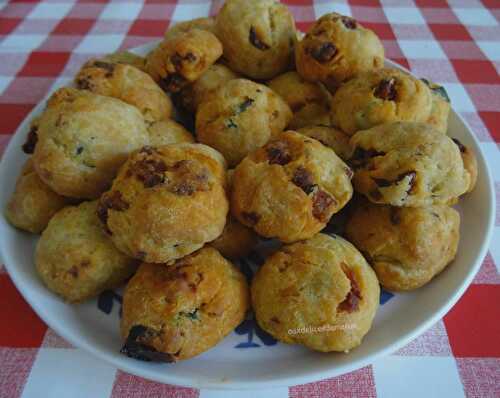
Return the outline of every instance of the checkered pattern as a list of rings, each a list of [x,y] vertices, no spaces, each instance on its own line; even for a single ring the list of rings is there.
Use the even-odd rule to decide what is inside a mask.
[[[424,334],[396,353],[360,370],[335,378],[311,384],[273,390],[258,395],[273,397],[375,396],[500,397],[500,149],[500,0],[361,0],[334,1],[322,0],[287,0],[300,29],[305,29],[317,17],[332,10],[351,15],[376,32],[383,41],[388,57],[407,67],[417,74],[444,84],[452,99],[454,108],[467,120],[480,141],[494,175],[498,208],[492,245],[479,273],[463,297],[445,318]],[[83,60],[93,55],[140,45],[160,37],[170,23],[215,13],[223,1],[189,0],[45,0],[13,0],[9,2],[0,1],[0,148],[4,148],[10,137],[31,109],[58,82],[69,81]],[[157,396],[189,397],[252,396],[256,393],[202,391],[159,384],[123,373],[69,345],[46,327],[20,296],[5,272],[0,269],[0,397],[126,397]]]

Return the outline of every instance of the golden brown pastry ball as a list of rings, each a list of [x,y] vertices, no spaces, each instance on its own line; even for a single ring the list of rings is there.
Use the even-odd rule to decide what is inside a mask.
[[[222,233],[219,237],[210,243],[210,245],[219,251],[224,257],[232,259],[237,259],[245,256],[249,254],[258,242],[257,236],[253,230],[245,226],[232,216],[229,214],[226,224]]]
[[[448,119],[451,107],[450,104],[450,100],[446,91],[444,87],[430,81],[426,79],[420,79],[430,88],[432,95],[432,104],[431,111],[429,117],[426,122],[430,124],[439,131],[446,134],[448,127]]]
[[[276,77],[268,82],[268,86],[283,98],[293,112],[293,117],[288,126],[291,129],[297,129],[308,126],[317,125],[330,125],[330,96],[326,89],[322,88],[319,84],[306,81],[296,71],[290,71]]]
[[[170,119],[166,119],[153,123],[148,129],[150,139],[149,140],[150,146],[159,146],[185,142],[190,143],[194,143],[194,138],[190,132],[185,129],[182,125]]]
[[[249,293],[245,278],[237,268],[212,248],[206,247],[184,258],[169,266],[143,263],[128,284],[123,299],[123,315],[121,321],[121,332],[124,343],[122,353],[134,358],[147,361],[173,362],[193,357],[215,346],[242,321],[249,306]]]
[[[235,259],[243,257],[249,254],[258,242],[258,236],[252,229],[242,224],[233,216],[229,214],[222,234],[215,240],[210,243],[212,247],[218,250],[225,258]],[[226,191],[229,198],[231,194],[232,184],[232,178],[234,173],[233,169],[227,171],[227,187]]]
[[[224,188],[225,184],[225,173],[221,164],[204,145],[183,143],[154,147],[145,147],[133,153],[121,169],[110,190],[101,197],[99,204],[99,217],[109,232],[112,240],[119,249],[130,256],[149,262],[160,263],[169,262],[193,252],[219,236],[223,231],[228,211],[228,202]]]
[[[211,65],[222,55],[222,45],[214,34],[204,30],[197,29],[193,29],[186,32],[182,32],[169,39],[165,39],[153,50],[147,55],[146,62],[146,69],[156,82],[158,82],[163,89],[170,92],[177,92],[187,85],[200,77],[207,69]]]
[[[271,142],[247,156],[236,168],[234,173],[231,206],[232,214],[243,224],[253,228],[260,235],[270,238],[277,238],[284,242],[292,242],[311,237],[325,227],[332,215],[340,210],[352,197],[352,187],[351,183],[352,171],[330,148],[324,146],[320,142],[293,131],[287,131]]]
[[[293,50],[296,39],[295,23],[291,13],[285,5],[273,0],[226,0],[216,19],[216,33],[224,48],[224,57],[230,68],[254,79],[269,79],[288,69],[291,65],[293,57]]]
[[[469,147],[464,145],[456,138],[452,138],[453,141],[457,146],[459,148],[465,170],[469,174],[470,178],[469,186],[466,192],[471,192],[474,188],[476,184],[478,175],[478,170],[477,159],[475,155],[473,150]]]
[[[104,290],[115,288],[124,283],[136,270],[137,262],[118,251],[102,228],[96,214],[97,208],[97,201],[84,202],[78,206],[68,206],[58,212],[50,221],[43,233],[37,245],[35,259],[37,272],[45,284],[49,289],[69,302],[80,302],[96,296]]]
[[[285,246],[266,260],[253,279],[251,289],[253,306],[258,324],[266,331],[282,342],[292,344],[301,344],[311,349],[324,352],[337,351],[347,351],[359,345],[371,326],[379,305],[380,289],[376,275],[363,257],[353,245],[336,235],[317,234],[313,238]]]
[[[334,94],[331,105],[332,113],[332,122],[343,131],[351,135],[357,131],[370,128],[381,124],[399,121],[416,122],[426,122],[430,116],[433,102],[433,96],[426,84],[403,71],[390,68],[385,68],[361,74],[341,86]]]
[[[172,113],[172,103],[170,99],[148,74],[133,66],[125,64],[107,62],[97,59],[88,62],[84,65],[75,77],[75,84],[78,89],[84,90],[88,90],[94,93],[119,99],[138,108],[141,112],[146,121],[150,123],[169,118]]]
[[[244,79],[234,79],[224,84],[211,94],[200,104],[196,116],[196,133],[199,141],[220,151],[226,159],[230,167],[234,167],[249,153],[265,144],[271,139],[277,137],[286,127],[292,116],[291,111],[283,99],[266,86]]]
[[[168,28],[163,37],[168,40],[172,39],[180,33],[184,33],[194,29],[205,30],[214,34],[215,30],[215,19],[212,17],[202,17],[176,23],[173,26]]]
[[[133,66],[145,72],[145,58],[143,57],[128,51],[119,51],[117,52],[111,53],[99,58],[101,60],[105,62],[115,63],[129,65]],[[91,62],[94,60],[90,60]]]
[[[85,90],[78,90],[70,88],[62,88],[55,92],[48,101],[47,107],[41,116],[37,133],[38,139],[33,156],[34,167],[40,178],[56,192],[61,195],[77,198],[97,198],[109,187],[118,169],[132,151],[145,145],[150,141],[144,119],[138,109],[117,99],[98,95]]]
[[[5,211],[5,215],[8,221],[16,227],[34,233],[39,233],[43,231],[54,214],[69,203],[69,199],[57,194],[40,179],[33,168],[32,160],[28,158],[17,180],[15,189],[8,203]]]
[[[324,145],[334,150],[334,151],[342,160],[346,161],[351,154],[351,149],[349,141],[350,137],[342,131],[330,126],[317,125],[315,126],[304,127],[297,130],[297,132],[315,139],[319,141]]]
[[[398,122],[380,125],[357,133],[349,141],[354,152],[349,161],[355,170],[353,182],[355,190],[365,195],[374,203],[414,207],[427,206],[433,204],[447,204],[466,192],[470,185],[470,175],[464,168],[459,149],[449,137],[439,132],[429,125],[424,123]]]
[[[331,89],[335,89],[339,84],[363,72],[382,67],[384,62],[384,49],[377,35],[372,31],[364,27],[352,18],[335,13],[330,13],[324,15],[316,21],[308,31],[304,38],[297,43],[295,50],[295,62],[298,73],[307,80],[315,82],[320,81]]]
[[[438,205],[425,207],[405,208],[377,205],[364,200],[358,202],[354,208],[346,226],[346,236],[366,257],[373,267],[382,286],[390,290],[399,291],[412,290],[424,285],[440,272],[454,259],[457,249],[459,238],[460,217],[458,212],[452,208],[445,205]]]
[[[240,76],[224,65],[220,64],[213,64],[195,81],[180,91],[179,95],[182,106],[189,111],[195,113],[198,107],[205,97],[216,90],[225,83]]]

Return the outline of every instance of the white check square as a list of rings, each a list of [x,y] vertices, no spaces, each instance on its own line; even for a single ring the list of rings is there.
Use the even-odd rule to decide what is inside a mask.
[[[73,6],[72,2],[50,3],[45,2],[41,2],[36,6],[34,7],[32,11],[28,14],[27,19],[62,19],[70,10]]]
[[[406,7],[384,7],[383,10],[389,22],[393,24],[400,24],[425,25],[425,20],[420,12],[416,7],[412,8]]]
[[[121,3],[108,3],[100,15],[98,19],[107,20],[125,20],[130,21],[136,19],[142,8],[142,3],[132,2],[128,2],[124,3],[120,2]]]
[[[16,34],[14,33],[7,36],[4,40],[0,42],[0,52],[19,53],[25,53],[33,50],[40,46],[48,36],[40,34]]]
[[[98,359],[79,349],[65,349],[41,348],[38,353],[25,386],[22,394],[22,398],[41,397],[70,397],[75,398],[98,397],[110,397],[116,372],[116,369],[104,361]]]
[[[446,55],[440,46],[436,41],[422,40],[399,40],[398,43],[402,50],[405,56],[410,59],[448,59]]]
[[[101,35],[91,35],[86,35],[76,48],[74,52],[83,53],[107,53],[116,51],[120,46],[124,38],[124,35],[111,34]]]
[[[462,24],[467,25],[490,26],[497,26],[498,23],[494,17],[487,9],[481,8],[453,8],[454,12],[462,23]]]
[[[178,22],[196,18],[205,17],[209,15],[211,5],[210,2],[206,2],[198,4],[186,4],[178,3],[174,11],[172,16],[172,20]]]
[[[389,356],[379,360],[373,364],[373,370],[376,388],[378,397],[403,397],[407,396],[433,398],[452,397],[456,398],[465,396],[454,357],[409,357]]]
[[[455,111],[460,112],[476,112],[476,108],[473,103],[463,85],[458,83],[441,83],[447,91],[448,95],[451,100],[451,105]]]
[[[336,12],[343,15],[352,16],[351,10],[349,6],[346,2],[336,2],[321,0],[323,1],[314,1],[314,7],[315,17],[318,18],[327,13]]]
[[[497,143],[493,142],[480,142],[480,147],[488,165],[494,181],[496,182],[500,182],[500,151]],[[500,272],[500,233],[498,236],[497,245],[494,241],[490,245],[491,250],[496,246],[496,252],[498,255],[495,262]],[[499,233],[500,231],[500,227],[497,227]]]
[[[500,60],[500,43],[497,41],[476,41],[476,43],[487,57],[492,61],[496,61]]]

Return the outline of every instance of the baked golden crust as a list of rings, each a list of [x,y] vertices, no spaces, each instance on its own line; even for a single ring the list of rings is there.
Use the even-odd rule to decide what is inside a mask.
[[[478,170],[477,159],[473,150],[469,147],[464,145],[456,138],[452,138],[453,141],[457,146],[459,148],[465,170],[469,174],[470,178],[469,186],[466,192],[471,192],[474,188],[476,184],[478,175]]]
[[[297,132],[315,139],[319,141],[324,145],[332,149],[342,160],[346,161],[351,156],[351,149],[349,141],[349,136],[343,132],[333,127],[319,125],[317,126],[311,126],[298,129]]]
[[[40,179],[34,170],[31,158],[26,161],[26,162],[17,180],[14,192],[10,198],[5,210],[5,215],[8,221],[16,227],[34,233],[39,233],[43,231],[54,214],[69,203],[69,199],[57,194]]]
[[[205,97],[216,90],[225,83],[240,76],[224,65],[220,64],[213,64],[195,81],[181,90],[179,94],[180,101],[183,107],[189,111],[195,113],[198,107]]]
[[[52,291],[70,302],[80,302],[96,296],[104,290],[115,288],[124,283],[136,270],[137,262],[118,251],[104,231],[96,215],[97,205],[96,201],[82,203],[78,206],[68,206],[58,212],[50,221],[43,233],[37,245],[35,257],[36,268],[39,275],[47,287]]]
[[[177,23],[171,27],[168,28],[163,37],[168,40],[172,39],[180,33],[184,33],[194,29],[198,29],[207,31],[215,34],[215,19],[212,17],[202,17]]]
[[[222,45],[214,34],[204,30],[197,29],[193,29],[186,32],[181,32],[170,39],[165,39],[153,50],[146,56],[146,69],[153,79],[160,84],[163,89],[170,92],[177,92],[187,85],[200,77],[207,69],[211,65],[222,55]]]
[[[424,123],[397,122],[380,125],[357,133],[349,140],[354,153],[349,160],[355,171],[353,182],[355,190],[365,195],[374,203],[414,207],[427,206],[433,204],[448,204],[466,191],[470,185],[470,175],[464,168],[459,149],[449,137],[439,132],[429,125]]]
[[[95,59],[86,63],[80,70],[76,76],[74,81],[77,88],[83,90],[88,90],[94,93],[119,99],[138,108],[141,112],[145,120],[150,123],[169,118],[172,113],[172,103],[170,99],[148,74],[133,66],[125,64],[107,62]]]
[[[249,153],[265,144],[271,139],[277,137],[286,127],[292,116],[291,111],[283,99],[266,86],[244,79],[234,79],[224,84],[211,94],[200,104],[196,116],[196,133],[199,141],[215,148],[223,154],[230,167],[234,167]]]
[[[209,244],[216,249],[225,257],[231,259],[237,259],[248,255],[256,245],[258,241],[257,235],[255,233],[252,229],[245,226],[236,220],[233,216],[229,215],[226,224],[222,233],[219,237]]]
[[[143,57],[128,51],[120,51],[111,53],[98,58],[102,61],[111,63],[120,64],[130,65],[139,69],[142,71],[145,71],[145,58]],[[91,59],[90,62],[94,62]]]
[[[363,72],[382,67],[384,62],[384,49],[379,39],[374,32],[364,27],[352,18],[335,13],[330,13],[324,15],[316,21],[308,31],[304,38],[298,42],[295,48],[295,62],[298,73],[305,79],[313,82],[320,81],[331,89],[335,89],[341,83]]]
[[[290,71],[276,77],[267,83],[269,87],[284,99],[291,109],[293,113],[293,117],[288,126],[291,129],[298,129],[303,127],[322,124],[326,125],[330,125],[330,96],[328,92],[318,84],[306,81],[296,71]]]
[[[215,346],[242,321],[249,306],[249,293],[245,278],[235,266],[225,259],[213,248],[207,247],[179,260],[171,266],[144,263],[127,285],[123,300],[123,315],[121,319],[121,332],[124,343],[122,352],[137,359],[170,362],[191,358]]]
[[[243,257],[249,254],[258,242],[257,234],[250,228],[242,224],[230,214],[229,214],[222,234],[216,239],[209,244],[216,249],[225,257],[231,259],[235,259]],[[231,196],[233,170],[228,170],[227,175],[227,186],[226,191],[229,197]]]
[[[56,91],[48,101],[47,107],[40,117],[37,134],[38,140],[33,156],[34,167],[40,178],[56,192],[61,195],[78,198],[97,198],[109,187],[118,169],[126,159],[130,152],[147,144],[149,139],[144,119],[138,109],[114,98],[98,95],[85,90],[78,90],[70,88],[63,88]]]
[[[331,105],[331,115],[333,124],[350,135],[354,134],[356,131],[370,128],[380,124],[399,121],[418,122],[426,122],[430,117],[433,104],[433,97],[431,91],[425,83],[402,71],[390,67],[366,72],[355,77],[341,86],[334,94]]]
[[[250,2],[245,0],[226,0],[216,19],[216,33],[224,48],[224,57],[227,61],[230,68],[254,79],[269,79],[288,69],[291,65],[293,57],[293,51],[296,39],[296,31],[293,16],[285,5],[273,0],[255,0]]]
[[[352,172],[349,168],[330,148],[323,146],[320,142],[293,131],[287,131],[271,142],[247,156],[236,168],[234,173],[231,206],[232,214],[243,224],[253,228],[257,233],[265,237],[276,238],[284,242],[291,242],[312,237],[324,227],[333,214],[339,211],[352,197],[352,186],[350,180]]]
[[[375,274],[363,257],[353,245],[336,235],[317,234],[313,238],[285,246],[266,260],[253,279],[251,289],[253,306],[258,323],[263,329],[282,342],[293,344],[302,344],[311,349],[324,352],[337,351],[347,351],[359,345],[370,328],[379,304],[380,288]]]
[[[458,247],[460,218],[459,213],[451,207],[441,205],[413,208],[402,208],[377,205],[364,200],[356,203],[346,227],[346,236],[366,257],[375,271],[382,286],[389,290],[400,291],[412,290],[424,285],[445,268],[454,258]]]
[[[185,129],[182,125],[170,119],[166,119],[154,123],[148,128],[149,136],[149,145],[156,147],[157,146],[180,143],[194,143],[194,138],[190,132]]]
[[[167,262],[180,258],[202,247],[205,243],[216,239],[223,231],[228,211],[228,202],[224,188],[225,182],[225,172],[222,166],[202,144],[174,144],[157,147],[145,147],[133,153],[122,167],[110,190],[101,197],[99,204],[99,217],[110,233],[113,241],[118,249],[131,256],[148,262],[160,263]]]
[[[448,119],[451,107],[450,104],[450,100],[446,92],[445,88],[435,83],[431,82],[426,79],[421,79],[428,86],[431,91],[432,95],[432,105],[431,109],[430,114],[426,122],[430,124],[439,131],[446,134],[448,127]]]

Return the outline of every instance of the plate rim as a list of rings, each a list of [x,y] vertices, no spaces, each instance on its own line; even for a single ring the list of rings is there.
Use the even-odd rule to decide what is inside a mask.
[[[161,383],[201,389],[228,390],[246,390],[267,389],[291,386],[313,382],[341,375],[361,368],[371,364],[378,359],[388,355],[398,350],[423,333],[443,317],[458,301],[472,282],[487,254],[493,233],[496,204],[494,193],[492,175],[484,154],[477,138],[468,124],[461,115],[452,108],[452,112],[466,128],[477,149],[476,153],[478,162],[483,166],[488,188],[489,212],[490,216],[486,228],[486,232],[474,263],[461,283],[447,301],[442,304],[438,310],[419,325],[392,343],[378,350],[367,356],[332,369],[327,369],[319,371],[305,372],[296,376],[276,379],[245,381],[227,381],[199,382],[190,375],[186,376],[170,375],[166,372],[160,377],[158,372],[151,372],[147,369],[141,367],[140,363],[119,359],[74,335],[68,328],[60,328],[60,324],[31,297],[29,291],[24,286],[21,273],[16,272],[14,263],[4,248],[3,239],[0,239],[0,258],[16,288],[41,319],[51,328],[76,348],[81,348],[96,357],[104,360],[113,366],[128,373]],[[12,150],[13,142],[12,138],[24,130],[34,114],[38,112],[55,87],[53,86],[46,95],[26,116],[12,135],[0,161],[0,177],[5,174],[7,154]],[[137,53],[143,53],[158,41],[156,40],[128,50]],[[400,65],[386,58],[386,65],[405,71],[414,76],[412,72]],[[0,219],[0,232],[9,227],[2,212]]]

